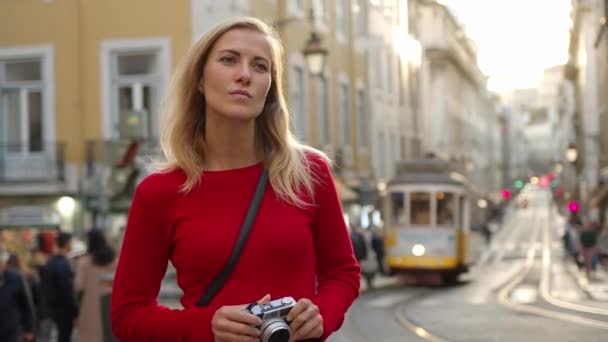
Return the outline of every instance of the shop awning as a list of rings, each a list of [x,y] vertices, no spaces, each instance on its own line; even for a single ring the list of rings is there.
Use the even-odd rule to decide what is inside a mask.
[[[342,182],[341,180],[335,178],[335,182],[337,190],[340,200],[345,202],[348,201],[354,201],[358,199],[358,194],[353,190]]]

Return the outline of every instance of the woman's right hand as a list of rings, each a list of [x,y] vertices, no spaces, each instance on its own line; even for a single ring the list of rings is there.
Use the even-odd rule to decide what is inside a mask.
[[[243,310],[247,305],[237,305],[233,306],[223,306],[214,313],[211,323],[212,330],[216,342],[240,341],[245,342],[255,342],[259,341],[260,331],[256,328],[263,322],[260,318]],[[271,300],[268,294],[258,301],[258,303],[265,303]]]

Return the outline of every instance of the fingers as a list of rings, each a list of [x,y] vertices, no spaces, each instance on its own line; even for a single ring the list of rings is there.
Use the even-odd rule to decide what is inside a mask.
[[[323,332],[323,320],[320,314],[318,307],[308,299],[304,298],[299,300],[296,304],[290,311],[287,316],[287,320],[290,322],[290,327],[293,333],[293,339],[296,340],[301,339],[316,338],[322,336]]]
[[[261,299],[256,302],[259,304],[265,304],[271,301],[271,297],[270,294],[266,294],[266,295],[261,298]]]
[[[214,320],[216,317],[220,322],[226,320],[241,323],[252,326],[259,326],[262,322],[260,318],[247,312],[242,310],[242,306],[224,306],[218,310],[214,316]]]
[[[216,311],[211,321],[212,331],[217,341],[258,341],[260,333],[256,327],[262,323],[261,319],[256,316],[242,310],[242,306],[224,306]]]
[[[234,341],[255,341],[259,340],[260,332],[257,328],[244,324],[232,321],[223,320],[217,324],[212,325],[212,330],[217,340]]]
[[[314,316],[311,320],[307,321],[296,330],[293,331],[292,339],[295,341],[316,338],[320,338],[323,334],[323,322],[322,318],[320,314]]]

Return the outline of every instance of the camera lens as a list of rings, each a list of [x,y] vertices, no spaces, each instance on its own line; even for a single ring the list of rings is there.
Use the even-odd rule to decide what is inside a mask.
[[[272,334],[269,339],[268,342],[288,342],[291,334],[288,330],[280,329],[282,330],[278,330],[273,333]]]
[[[271,320],[264,321],[260,327],[261,333],[261,342],[288,342],[291,336],[291,332],[289,327],[286,322],[282,319],[269,319]]]

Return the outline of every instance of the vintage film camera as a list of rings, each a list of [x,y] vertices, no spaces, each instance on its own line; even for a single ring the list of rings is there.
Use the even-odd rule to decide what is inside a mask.
[[[291,331],[285,318],[292,307],[295,306],[296,302],[293,297],[284,297],[264,304],[252,303],[247,306],[244,310],[259,317],[263,322],[259,327],[261,332],[260,341],[265,342],[288,342],[291,336]]]

